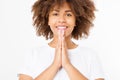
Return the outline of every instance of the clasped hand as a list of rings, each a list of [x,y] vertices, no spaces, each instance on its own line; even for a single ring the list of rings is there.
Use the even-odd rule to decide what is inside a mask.
[[[68,64],[70,64],[69,57],[68,59],[67,47],[64,35],[64,30],[59,30],[58,35],[58,41],[56,45],[58,46],[56,47],[55,51],[54,64],[56,64],[58,68],[64,67],[63,68]]]

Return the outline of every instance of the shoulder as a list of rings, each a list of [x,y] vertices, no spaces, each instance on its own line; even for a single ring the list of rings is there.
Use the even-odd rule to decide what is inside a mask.
[[[79,53],[80,54],[87,56],[92,56],[90,57],[96,56],[98,52],[92,48],[84,46],[78,46],[77,50]]]
[[[46,52],[44,51],[48,51],[49,47],[45,44],[41,44],[43,45],[36,46],[29,48],[25,49],[24,52],[25,54],[24,55],[28,56],[32,56],[40,54]]]

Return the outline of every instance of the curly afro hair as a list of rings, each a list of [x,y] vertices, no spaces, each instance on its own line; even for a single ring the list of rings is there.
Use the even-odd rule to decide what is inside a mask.
[[[50,10],[55,6],[58,5],[59,7],[63,5],[64,2],[67,2],[70,6],[70,7],[74,14],[76,18],[76,26],[73,31],[72,34],[72,38],[76,39],[77,41],[79,38],[86,37],[89,35],[89,31],[90,29],[93,25],[93,21],[95,17],[94,11],[96,10],[94,4],[92,0],[37,0],[32,7],[33,17],[33,24],[36,30],[37,35],[40,36],[42,35],[43,36],[47,39],[49,39],[53,38],[53,34],[48,24],[48,19]]]

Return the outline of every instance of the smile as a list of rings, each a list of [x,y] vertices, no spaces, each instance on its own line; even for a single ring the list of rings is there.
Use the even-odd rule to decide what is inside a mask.
[[[56,28],[59,30],[65,30],[69,27],[65,26],[57,26]]]

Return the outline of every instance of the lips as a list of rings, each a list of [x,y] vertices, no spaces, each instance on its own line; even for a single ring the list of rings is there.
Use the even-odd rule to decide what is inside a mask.
[[[60,30],[66,30],[67,27],[65,26],[58,26],[57,29]]]

